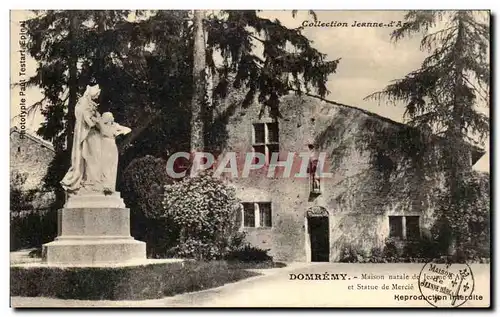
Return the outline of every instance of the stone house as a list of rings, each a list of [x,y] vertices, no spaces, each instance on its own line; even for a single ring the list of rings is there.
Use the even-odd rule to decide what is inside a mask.
[[[345,245],[370,250],[375,247],[383,247],[388,237],[404,240],[411,240],[427,234],[433,222],[433,192],[443,181],[442,173],[429,168],[427,162],[435,160],[437,151],[447,144],[444,140],[438,140],[433,147],[428,146],[423,134],[405,125],[357,108],[306,95],[300,96],[290,95],[282,98],[280,105],[281,118],[270,118],[259,106],[243,107],[240,98],[232,96],[219,104],[221,127],[216,133],[221,145],[217,152],[222,153],[232,151],[237,153],[258,152],[265,154],[267,162],[265,167],[251,172],[248,178],[240,177],[230,179],[243,203],[242,228],[249,243],[263,249],[270,249],[270,254],[278,261],[338,261]],[[279,166],[270,178],[267,173],[272,164],[270,154],[275,152],[279,153],[279,162],[287,161],[289,153],[311,153],[312,158],[323,151],[326,155],[323,171],[331,173],[331,178],[321,178],[318,186],[314,186],[311,176],[285,178],[280,176],[284,168]],[[467,153],[471,166],[485,153],[481,149],[468,145],[464,149]],[[301,168],[294,165],[292,175]]]

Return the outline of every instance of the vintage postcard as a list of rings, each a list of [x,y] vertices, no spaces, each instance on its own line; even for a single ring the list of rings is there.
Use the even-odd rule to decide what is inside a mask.
[[[12,307],[208,307],[457,308],[490,308],[491,302],[490,145],[490,11],[399,11],[125,10],[11,10],[10,192],[10,298]]]

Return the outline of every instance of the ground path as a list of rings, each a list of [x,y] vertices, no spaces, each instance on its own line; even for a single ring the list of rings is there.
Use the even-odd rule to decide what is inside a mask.
[[[395,300],[395,295],[420,295],[418,287],[408,290],[392,290],[380,291],[381,285],[386,284],[391,285],[395,282],[401,285],[412,284],[417,287],[417,280],[401,281],[388,280],[388,275],[405,274],[411,276],[419,273],[422,268],[423,264],[358,264],[336,263],[290,263],[287,267],[264,270],[255,270],[264,275],[254,277],[212,289],[153,300],[133,301],[101,301],[67,300],[43,298],[11,297],[11,303],[13,307],[189,307],[356,307],[413,306],[430,307],[426,301],[409,301]],[[483,296],[484,301],[469,301],[463,306],[487,306],[490,296],[489,264],[484,264],[470,265],[475,275],[475,294]],[[300,274],[315,274],[310,276],[325,276],[325,273],[332,274],[345,274],[346,280],[298,280],[293,277],[301,278]],[[362,279],[362,273],[370,273],[384,276],[385,280],[370,280]],[[374,286],[378,285],[378,290],[356,290],[358,284]],[[354,290],[347,290],[350,285],[354,286]]]

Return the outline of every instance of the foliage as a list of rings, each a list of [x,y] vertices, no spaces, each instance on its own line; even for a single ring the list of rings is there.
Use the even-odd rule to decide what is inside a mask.
[[[131,210],[131,226],[132,235],[141,241],[145,241],[148,249],[148,255],[151,257],[160,257],[165,255],[167,250],[174,245],[177,234],[175,229],[168,220],[163,217],[163,208],[162,204],[163,196],[163,185],[172,183],[166,172],[166,161],[160,158],[152,157],[154,156],[147,156],[135,159],[124,169],[123,175],[120,179],[119,187],[123,195],[126,204]]]
[[[238,10],[236,11],[223,11],[219,14],[210,14],[206,22],[207,35],[207,65],[213,74],[218,77],[218,82],[214,90],[214,98],[224,97],[227,93],[230,83],[237,89],[244,86],[248,89],[242,105],[249,106],[257,94],[260,105],[269,107],[272,115],[279,116],[279,97],[288,94],[290,90],[301,92],[308,92],[312,89],[316,90],[322,98],[328,93],[326,86],[328,76],[336,71],[339,60],[327,61],[326,56],[312,47],[310,40],[301,34],[302,28],[290,29],[285,27],[277,20],[271,20],[259,16],[257,11],[249,10]],[[214,61],[213,52],[220,52],[223,59],[223,66],[218,66]],[[264,49],[262,55],[255,52],[256,46],[260,46]]]
[[[460,247],[468,242],[469,237],[463,231],[471,221],[476,222],[472,215],[464,211],[474,208],[473,204],[479,197],[471,198],[473,193],[483,195],[480,191],[467,187],[475,185],[469,183],[470,173],[470,154],[473,150],[468,142],[484,142],[485,137],[489,135],[489,118],[477,110],[479,106],[489,107],[490,68],[489,59],[489,43],[490,39],[489,16],[486,11],[460,11],[410,11],[405,17],[406,23],[392,33],[392,39],[396,41],[416,33],[423,34],[421,49],[428,51],[430,55],[424,60],[420,68],[389,85],[383,90],[366,97],[378,99],[386,98],[392,101],[403,101],[406,106],[405,114],[410,124],[423,131],[430,131],[444,138],[439,151],[441,158],[435,162],[445,175],[445,191],[439,194],[437,213],[440,229],[448,235],[440,235],[442,248],[446,248],[453,244]],[[482,209],[490,209],[488,204]],[[463,199],[464,195],[469,198]]]
[[[124,19],[128,13],[127,11],[91,11],[69,10],[49,10],[45,11],[36,11],[34,17],[24,22],[29,36],[27,46],[29,54],[37,61],[38,67],[36,74],[29,80],[28,84],[40,87],[44,94],[44,98],[33,106],[40,110],[46,119],[40,127],[39,132],[45,139],[52,141],[57,152],[63,149],[67,133],[64,125],[69,123],[64,120],[69,93],[67,89],[71,87],[69,72],[74,58],[81,63],[81,69],[78,75],[76,90],[81,94],[90,80],[97,65],[96,60],[104,58],[104,54],[112,52],[104,52],[109,46],[104,43],[112,43],[112,37],[103,37],[106,27],[112,27]],[[115,51],[122,47],[114,46]]]
[[[122,178],[120,183],[120,187],[128,205],[136,205],[139,213],[150,219],[159,219],[162,215],[162,205],[163,185],[170,184],[174,181],[168,177],[166,170],[166,160],[148,155],[133,160],[124,170]]]
[[[12,170],[10,178],[10,249],[15,250],[23,248],[37,247],[46,242],[53,240],[57,233],[57,210],[52,208],[44,209],[37,208],[35,202],[44,198],[40,195],[45,193],[38,190],[24,190],[23,186],[26,180],[27,176],[19,173],[17,170]]]
[[[29,111],[40,111],[46,117],[38,131],[39,135],[53,143],[56,154],[45,179],[46,187],[56,192],[57,202],[53,207],[61,207],[64,196],[59,183],[69,166],[70,158],[73,110],[76,98],[83,93],[86,85],[97,83],[101,86],[100,111],[111,111],[117,121],[132,128],[132,132],[123,139],[118,140],[121,156],[119,169],[128,166],[123,186],[125,197],[135,216],[134,225],[148,227],[147,232],[138,232],[133,228],[134,234],[145,237],[146,241],[154,240],[157,244],[150,252],[157,255],[168,248],[171,230],[167,220],[158,215],[157,185],[162,183],[161,173],[148,173],[157,169],[151,165],[142,175],[141,161],[128,165],[135,159],[150,155],[166,158],[173,152],[189,150],[189,103],[194,92],[193,81],[193,30],[189,11],[138,11],[116,10],[93,11],[87,10],[47,10],[38,12],[24,23],[29,36],[27,44],[29,54],[36,60],[38,68],[28,84],[40,87],[44,95],[43,99],[32,106]],[[313,48],[300,29],[287,29],[278,22],[259,17],[255,11],[221,11],[220,14],[209,14],[203,22],[207,40],[206,55],[207,67],[219,82],[211,93],[217,98],[225,97],[231,80],[235,89],[246,85],[248,92],[244,105],[249,105],[253,96],[259,93],[259,102],[277,113],[279,98],[290,89],[299,91],[317,89],[321,96],[325,96],[327,76],[335,71],[338,61],[326,61],[326,56]],[[203,224],[206,231],[201,239],[217,242],[221,254],[227,239],[213,235],[224,235],[228,225],[219,216],[209,215],[212,224]],[[254,50],[254,40],[264,45],[264,56],[259,56]],[[201,229],[188,226],[186,234]],[[218,55],[222,56],[222,66],[215,64]],[[133,22],[128,18],[132,15],[137,16]],[[156,186],[148,193],[149,185]],[[223,230],[214,229],[220,225]]]
[[[460,185],[453,194],[446,188],[440,189],[437,195],[439,217],[433,230],[434,237],[440,241],[450,241],[446,243],[440,248],[445,249],[454,243],[454,247],[461,256],[471,260],[480,257],[489,257],[490,241],[490,192],[489,175],[483,175],[479,173],[471,173],[459,183]],[[457,195],[460,199],[453,199],[452,195]]]
[[[100,100],[100,111],[112,111],[117,121],[133,128],[133,132],[122,142],[122,148],[130,149],[130,153],[126,155],[123,166],[127,166],[132,159],[146,154],[165,155],[165,148],[179,149],[175,145],[183,146],[182,140],[175,142],[169,137],[173,130],[181,135],[186,132],[185,122],[175,117],[183,117],[187,111],[182,109],[180,102],[184,96],[189,95],[189,76],[184,76],[189,67],[185,60],[185,39],[181,33],[187,22],[185,18],[188,11],[162,11],[149,19],[149,25],[140,24],[144,16],[142,11],[134,12],[139,19],[132,23],[126,19],[132,12],[120,10],[90,11],[68,10],[38,11],[36,16],[25,23],[29,35],[28,48],[30,54],[38,63],[37,73],[29,80],[29,84],[41,87],[45,98],[31,107],[32,111],[41,111],[45,119],[37,133],[54,144],[58,164],[54,164],[48,174],[56,176],[46,180],[50,187],[59,187],[59,181],[69,166],[68,135],[68,120],[73,116],[68,101],[71,86],[68,74],[71,53],[76,56],[80,66],[77,73],[78,78],[76,88],[78,96],[82,94],[87,84],[98,83],[102,89]],[[135,147],[133,141],[144,131],[149,137]],[[146,49],[148,44],[154,40],[157,45],[154,52]],[[164,108],[171,116],[159,115]],[[76,21],[76,26],[71,28],[71,21]],[[162,119],[153,126],[152,121]],[[71,29],[76,30],[73,34],[69,34]]]
[[[205,171],[194,177],[188,177],[178,182],[165,186],[165,194],[163,204],[166,218],[170,218],[180,231],[178,251],[178,255],[189,258],[220,259],[227,253],[239,235],[238,230],[240,226],[241,206],[233,188],[227,185],[222,180],[212,177],[211,171]]]
[[[349,245],[344,247],[341,254],[340,262],[355,263],[392,263],[415,262],[419,262],[424,263],[438,258],[443,254],[440,254],[435,241],[423,238],[423,239],[415,241],[408,241],[388,238],[383,247],[374,247],[368,250]]]
[[[169,250],[169,254],[172,254],[177,257],[182,258],[193,258],[207,260],[212,260],[221,258],[219,248],[215,244],[208,242],[201,241],[200,239],[190,237],[181,242]]]
[[[392,38],[397,41],[412,34],[423,32],[424,36],[421,41],[421,48],[427,50],[431,53],[423,62],[420,68],[412,72],[402,79],[397,80],[382,91],[372,94],[366,98],[388,98],[392,101],[400,100],[406,103],[406,114],[412,125],[419,127],[432,128],[434,133],[463,139],[470,140],[472,133],[484,138],[489,132],[488,118],[475,109],[481,102],[489,106],[489,57],[488,52],[490,35],[487,16],[482,16],[481,12],[473,11],[411,11],[405,16],[406,22],[402,27],[393,31]],[[435,32],[430,30],[440,22],[444,22],[446,26]]]
[[[64,299],[97,300],[139,300],[160,298],[217,287],[229,283],[254,276],[259,274],[244,270],[221,261],[203,262],[185,261],[180,262],[116,268],[77,268],[35,267],[30,268],[22,267],[11,267],[11,286],[10,290],[11,296],[44,297],[52,297]]]
[[[37,192],[36,190],[29,190],[27,191],[23,190],[23,186],[25,183],[27,178],[27,174],[22,174],[16,170],[12,170],[10,174],[10,208],[11,212],[19,213],[23,211],[29,211],[34,208],[32,204],[34,198]]]
[[[112,10],[46,10],[35,12],[35,16],[24,23],[29,35],[27,43],[29,53],[38,63],[37,73],[29,80],[29,84],[40,87],[44,95],[43,99],[32,106],[30,111],[41,111],[45,118],[38,132],[43,138],[52,142],[57,154],[63,153],[56,166],[65,171],[69,166],[69,150],[70,140],[68,128],[72,119],[72,113],[68,103],[72,91],[78,96],[82,94],[87,84],[98,83],[102,90],[99,103],[102,111],[112,111],[117,121],[131,127],[132,131],[119,145],[124,167],[135,158],[150,155],[167,157],[169,153],[189,149],[189,105],[193,91],[193,30],[189,11],[157,10],[142,11]],[[259,91],[259,102],[276,110],[278,99],[290,89],[301,90],[317,89],[321,95],[325,95],[327,76],[335,71],[338,61],[326,61],[325,55],[312,48],[308,39],[302,35],[300,29],[287,29],[278,22],[259,17],[256,11],[222,11],[217,14],[208,14],[204,21],[207,41],[206,53],[207,67],[220,79],[213,92],[216,97],[223,97],[227,91],[230,77],[234,75],[234,87],[246,85],[248,92],[246,103]],[[72,83],[68,71],[78,61],[77,80]],[[254,40],[264,45],[264,56],[260,57],[254,50]],[[58,187],[59,176],[51,179],[51,186]],[[223,56],[222,66],[215,64],[218,54]]]
[[[274,259],[268,255],[269,249],[265,250],[247,244],[240,248],[236,249],[229,252],[224,258],[229,261],[250,262],[260,263],[261,262],[270,262]]]

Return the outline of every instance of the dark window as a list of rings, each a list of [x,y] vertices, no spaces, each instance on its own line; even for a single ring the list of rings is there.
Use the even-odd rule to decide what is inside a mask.
[[[19,153],[21,151],[21,147],[17,147],[17,152]]]
[[[254,139],[253,148],[255,152],[263,153],[266,157],[266,163],[269,163],[273,153],[279,153],[279,134],[278,125],[277,121],[272,123],[254,123],[253,126]],[[256,161],[254,158],[254,164]],[[279,155],[278,160],[279,162]]]
[[[256,145],[258,146],[253,146],[253,149],[255,153],[262,153],[266,158],[265,145]],[[254,157],[252,161],[252,165],[253,164],[261,163],[257,157]]]
[[[268,133],[268,142],[266,143],[279,143],[279,136],[278,123],[276,122],[272,122],[274,123],[267,123]]]
[[[265,127],[263,123],[255,123],[254,126],[255,143],[265,144]]]
[[[272,227],[272,218],[271,203],[267,202],[265,203],[258,203],[259,207],[260,217],[260,227]]]
[[[419,216],[407,216],[406,219],[406,239],[411,240],[416,240],[420,238]]]
[[[402,216],[389,216],[389,224],[390,230],[389,235],[390,237],[399,238],[403,238]]]
[[[269,163],[273,155],[273,153],[277,153],[277,161],[279,161],[279,145],[277,144],[270,144],[272,145],[268,145],[269,159]]]
[[[243,203],[243,217],[244,223],[243,221],[244,227],[255,227],[255,208],[253,203]]]

